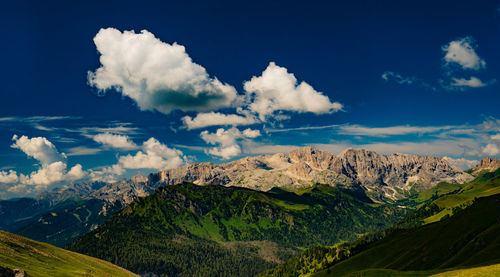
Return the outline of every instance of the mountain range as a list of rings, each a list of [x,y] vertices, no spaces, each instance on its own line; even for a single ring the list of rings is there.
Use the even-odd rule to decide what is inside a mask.
[[[380,202],[393,201],[407,196],[414,192],[430,188],[440,182],[461,183],[473,180],[472,176],[453,166],[440,157],[430,157],[414,155],[400,154],[382,155],[375,152],[362,149],[348,149],[337,156],[313,147],[303,147],[286,154],[265,155],[248,157],[225,164],[197,163],[173,169],[161,171],[148,177],[153,183],[174,184],[185,182],[190,182],[201,185],[218,185],[242,187],[263,191],[267,191],[276,186],[290,190],[295,190],[318,183],[340,187],[364,189],[371,199]]]
[[[419,228],[433,222],[440,222],[473,204],[476,198],[499,194],[496,176],[497,159],[485,159],[474,168],[465,172],[449,164],[445,158],[400,154],[383,155],[367,150],[348,149],[336,156],[312,147],[303,147],[286,154],[264,155],[249,157],[223,164],[197,163],[153,173],[145,177],[139,175],[113,183],[92,182],[67,185],[32,198],[13,199],[0,202],[0,228],[40,241],[49,243],[106,260],[141,274],[165,274],[169,276],[198,275],[226,275],[253,276],[282,263],[288,269],[286,260],[298,254],[308,256],[309,246],[330,254],[331,245],[362,239],[361,248],[343,247],[350,253],[336,250],[337,261],[365,249],[367,245],[384,238],[394,226],[401,229]],[[377,234],[365,239],[363,234],[370,233]],[[312,272],[326,268],[323,263]],[[293,272],[303,272],[302,266]]]
[[[233,186],[262,191],[268,191],[275,187],[296,191],[319,183],[355,191],[361,191],[373,201],[377,203],[392,203],[444,181],[455,184],[462,183],[472,179],[471,175],[451,165],[445,160],[439,157],[429,157],[401,154],[382,155],[372,151],[348,149],[337,156],[313,147],[303,147],[286,154],[264,155],[248,157],[225,164],[197,163],[153,173],[146,177],[139,175],[113,183],[93,182],[70,184],[48,192],[43,193],[34,199],[28,198],[0,201],[0,228],[59,246],[63,246],[75,238],[92,230],[105,221],[113,214],[139,197],[148,196],[161,186],[190,182],[199,185],[219,185],[228,187]]]

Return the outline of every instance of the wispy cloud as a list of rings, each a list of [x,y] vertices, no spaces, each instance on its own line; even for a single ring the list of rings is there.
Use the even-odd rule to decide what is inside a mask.
[[[347,135],[370,136],[376,136],[385,137],[393,135],[421,134],[426,133],[434,133],[439,131],[448,130],[456,128],[456,126],[430,126],[426,127],[412,126],[402,126],[380,127],[368,127],[360,125],[343,125],[339,127],[339,133]]]
[[[0,117],[0,122],[17,122],[36,123],[46,121],[66,120],[73,119],[79,119],[82,117],[70,116],[35,116],[25,117],[13,116],[11,117]]]
[[[389,81],[395,82],[401,85],[417,85],[423,88],[433,90],[437,90],[436,87],[430,84],[419,78],[412,76],[404,76],[400,74],[390,71],[385,71],[381,76],[381,78],[387,82],[391,82]]]
[[[275,128],[265,129],[264,131],[267,133],[272,133],[285,132],[296,131],[315,130],[337,128],[343,125],[334,124],[336,125],[313,126],[296,127],[290,128]]]
[[[248,145],[243,151],[250,153],[274,153],[296,147],[304,146],[303,141],[313,142],[312,138],[328,138],[332,140],[326,143],[318,141],[315,145],[324,150],[337,154],[349,147],[370,149],[382,153],[392,153],[396,152],[414,154],[447,156],[454,159],[467,158],[467,160],[476,160],[488,156],[495,156],[500,155],[500,119],[489,117],[479,124],[446,125],[442,126],[396,126],[378,127],[348,124],[342,125],[309,126],[294,128],[266,130],[271,133],[275,133],[276,141],[289,141],[292,136],[297,143],[292,145],[286,144],[285,145],[273,143]],[[285,132],[294,132],[289,135]]]
[[[96,148],[91,148],[83,146],[79,146],[75,147],[69,148],[65,151],[67,151],[66,155],[69,156],[78,156],[93,155],[97,154],[102,151],[102,149]]]

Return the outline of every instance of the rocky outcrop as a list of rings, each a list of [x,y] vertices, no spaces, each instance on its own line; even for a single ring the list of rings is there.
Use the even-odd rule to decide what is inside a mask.
[[[496,158],[485,158],[479,162],[472,170],[472,175],[477,175],[481,172],[485,171],[490,172],[496,171],[499,167],[500,169],[500,160]]]
[[[191,182],[201,185],[218,185],[243,187],[265,191],[269,190],[274,187],[284,187],[290,189],[295,189],[317,183],[325,183],[334,186],[350,187],[354,186],[364,188],[375,200],[388,199],[397,199],[407,195],[414,191],[430,188],[440,182],[461,183],[469,181],[474,177],[449,164],[443,158],[401,154],[382,155],[375,152],[361,149],[347,149],[336,157],[332,154],[313,147],[304,147],[292,151],[288,154],[263,155],[245,158],[225,164],[201,163],[188,165],[174,169],[164,170],[150,176],[150,181],[155,179],[155,188],[161,184],[175,184],[183,182]]]
[[[135,175],[130,180],[124,179],[117,182],[107,184],[99,189],[90,194],[87,198],[94,198],[104,200],[108,202],[113,202],[118,201],[124,204],[128,204],[138,197],[142,197],[151,194],[155,189],[147,185],[149,180],[141,175]]]
[[[29,276],[24,270],[16,269],[12,269],[5,267],[0,266],[0,276],[3,277],[29,277]]]

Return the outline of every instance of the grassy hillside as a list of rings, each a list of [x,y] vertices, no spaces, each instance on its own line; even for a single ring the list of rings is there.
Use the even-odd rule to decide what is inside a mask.
[[[420,193],[409,199],[402,201],[397,204],[418,207],[420,208],[412,215],[403,220],[400,226],[415,227],[435,222],[452,215],[458,211],[472,204],[474,199],[500,193],[500,168],[494,172],[482,172],[471,182],[463,185],[442,183],[431,189]]]
[[[48,244],[38,242],[6,232],[0,230],[0,267],[23,270],[30,276],[132,276],[138,276],[128,271],[108,262],[66,250],[58,248]]]
[[[478,199],[469,207],[442,221],[409,230],[399,230],[372,244],[370,248],[350,258],[340,262],[330,267],[328,276],[342,276],[369,269],[389,269],[403,271],[433,270],[446,271],[450,268],[467,268],[498,263],[500,259],[500,194]]]
[[[425,227],[419,227],[426,224],[435,225],[425,222],[429,218],[435,218],[437,214],[445,210],[449,210],[451,214],[438,218],[444,220],[448,218],[455,218],[453,215],[470,206],[479,197],[494,194],[500,186],[499,178],[500,172],[480,174],[474,181],[464,185],[442,183],[431,189],[420,193],[411,198],[398,203],[413,207],[419,207],[417,211],[407,217],[400,223],[391,228],[368,235],[349,243],[344,243],[331,246],[318,246],[305,251],[281,265],[266,273],[266,275],[277,276],[298,276],[320,271],[359,253],[361,255],[375,243],[388,235],[403,234],[402,236],[408,236],[411,240],[415,240],[411,232]],[[380,276],[385,274],[394,275],[403,274],[396,270],[378,269],[367,269],[362,276]],[[456,229],[467,234],[468,225],[475,222],[465,218],[462,229]],[[434,272],[419,272],[419,274],[427,275],[444,270],[439,270]],[[433,245],[436,243],[421,241],[422,245]],[[380,256],[380,252],[365,252],[370,253],[376,257]],[[446,201],[454,198],[458,201]],[[394,244],[399,245],[400,241]]]
[[[357,238],[360,234],[381,229],[401,219],[407,210],[393,206],[378,205],[364,201],[359,197],[326,185],[318,185],[303,191],[298,194],[277,189],[266,193],[239,188],[216,186],[198,186],[190,184],[162,187],[152,195],[135,201],[96,230],[75,241],[69,249],[111,261],[139,273],[150,271],[171,276],[182,275],[215,275],[250,276],[262,271],[288,258],[295,253],[295,249],[322,244],[331,244]],[[262,244],[274,243],[276,247],[265,255],[266,248]]]

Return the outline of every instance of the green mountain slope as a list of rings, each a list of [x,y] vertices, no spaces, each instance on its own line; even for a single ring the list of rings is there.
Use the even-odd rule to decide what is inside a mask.
[[[401,222],[400,226],[405,227],[415,227],[435,222],[452,215],[458,211],[472,204],[475,199],[500,193],[500,168],[493,172],[482,172],[472,181],[464,185],[441,183],[429,190],[421,192],[413,197],[400,202],[397,204],[419,207],[417,211]]]
[[[122,207],[121,202],[109,203],[103,200],[97,199],[91,199],[89,200],[68,200],[61,204],[47,211],[47,213],[34,217],[23,226],[12,231],[13,233],[39,241],[49,243],[56,246],[64,247],[75,239],[89,232],[94,229],[99,225],[103,223],[113,214],[119,211]]]
[[[318,185],[302,191],[298,194],[277,189],[267,192],[261,192],[240,188],[217,186],[200,186],[189,184],[161,187],[153,195],[136,200],[96,230],[75,241],[69,248],[76,251],[107,260],[139,273],[150,272],[171,276],[182,275],[214,275],[251,276],[275,265],[295,253],[297,248],[355,239],[361,234],[380,229],[398,221],[405,215],[406,210],[398,207],[367,202],[365,198],[325,185]],[[265,252],[268,244],[274,244],[274,250]]]
[[[379,231],[363,237],[352,242],[344,243],[331,246],[317,246],[305,251],[272,270],[268,271],[265,275],[276,276],[297,276],[309,274],[327,268],[359,253],[370,253],[376,258],[387,254],[381,252],[368,252],[374,244],[390,234],[391,236],[397,234],[408,237],[410,241],[416,241],[412,234],[416,230],[426,227],[422,225],[433,226],[438,223],[429,224],[425,221],[447,209],[450,215],[437,218],[444,220],[451,217],[456,222],[456,217],[451,215],[458,213],[474,203],[475,199],[486,201],[479,197],[495,194],[500,186],[499,177],[499,171],[481,174],[473,181],[464,185],[442,183],[431,189],[420,193],[411,198],[397,203],[412,207],[421,207],[412,214],[406,217],[403,221],[392,227],[383,231]],[[382,276],[389,275],[402,276],[407,273],[394,270],[380,269],[367,269],[362,276]],[[473,219],[464,218],[462,228],[458,231],[466,234],[470,224],[474,223]],[[413,274],[427,275],[444,270],[440,269],[436,271],[425,272],[421,271],[412,273]],[[394,249],[403,249],[403,245],[399,248],[400,242],[392,242]],[[420,241],[420,245],[435,245],[432,241],[428,242]],[[500,214],[500,209],[495,211]],[[491,206],[494,212],[495,206]],[[457,201],[447,201],[453,199]]]
[[[363,270],[376,268],[400,270],[443,270],[459,267],[472,267],[498,263],[500,259],[500,194],[478,199],[469,207],[442,221],[409,230],[397,230],[374,244],[368,249],[329,268],[330,276],[341,276]]]
[[[0,230],[0,268],[4,268],[3,273],[7,274],[12,271],[7,269],[20,269],[26,272],[30,276],[133,276],[137,276],[129,271],[102,260],[58,248],[48,244],[38,242],[6,232]]]

